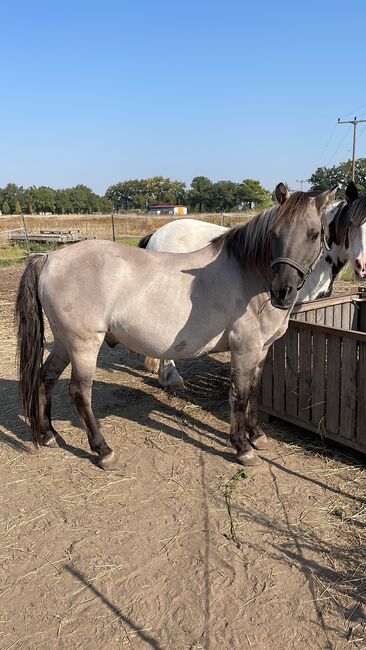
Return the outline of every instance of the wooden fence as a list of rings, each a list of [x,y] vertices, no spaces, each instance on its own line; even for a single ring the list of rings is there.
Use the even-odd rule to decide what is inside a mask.
[[[292,313],[287,333],[270,348],[263,372],[260,409],[266,414],[281,418],[353,448],[366,453],[366,289],[358,289],[357,293],[332,299],[319,300],[297,305]]]

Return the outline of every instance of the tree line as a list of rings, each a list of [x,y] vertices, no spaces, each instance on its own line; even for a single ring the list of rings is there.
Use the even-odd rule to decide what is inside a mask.
[[[146,213],[150,205],[163,203],[189,206],[190,212],[216,212],[245,210],[249,208],[260,210],[271,204],[272,200],[270,192],[262,186],[258,180],[246,179],[238,183],[226,179],[215,182],[204,176],[194,177],[188,189],[184,182],[160,176],[150,178],[126,180],[110,186],[104,196],[99,196],[88,187],[81,184],[71,188],[55,189],[45,186],[24,188],[11,182],[0,190],[0,209],[3,214],[82,214],[118,212],[137,212]],[[338,198],[344,198],[345,189],[352,176],[352,162],[348,161],[332,167],[319,167],[308,180],[311,191],[321,192],[338,185],[339,189]],[[356,163],[355,181],[361,191],[366,193],[366,158],[359,158]]]
[[[271,204],[271,193],[263,187],[258,180],[247,179],[239,183],[228,181],[213,182],[208,178],[201,176],[194,178],[188,189],[183,181],[172,180],[161,176],[144,179],[134,179],[121,182],[109,187],[104,196],[98,196],[86,185],[77,185],[73,188],[55,189],[46,186],[24,188],[11,182],[5,187],[0,189],[0,207],[2,214],[82,214],[135,211],[146,213],[152,204],[166,204],[187,205],[192,212],[215,212],[244,210],[253,207],[260,209]]]

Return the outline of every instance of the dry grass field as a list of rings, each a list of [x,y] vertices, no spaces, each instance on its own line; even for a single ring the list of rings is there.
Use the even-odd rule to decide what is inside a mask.
[[[364,458],[284,424],[264,425],[271,441],[267,452],[261,452],[262,464],[247,474],[237,465],[228,441],[228,355],[215,355],[178,365],[189,386],[185,394],[177,395],[160,390],[156,378],[145,371],[141,361],[120,348],[101,350],[94,387],[93,402],[104,434],[123,462],[120,472],[106,473],[97,467],[68,394],[69,370],[64,373],[57,387],[53,407],[55,425],[66,441],[65,448],[33,450],[18,399],[13,312],[15,292],[22,267],[0,268],[0,648],[4,650],[152,648],[170,650],[365,649],[366,562],[365,553],[366,507]],[[53,342],[47,329],[47,348]]]

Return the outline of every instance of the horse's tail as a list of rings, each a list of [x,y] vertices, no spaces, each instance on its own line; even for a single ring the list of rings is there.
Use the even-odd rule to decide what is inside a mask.
[[[42,308],[38,293],[38,282],[43,267],[47,259],[47,255],[34,255],[30,259],[21,278],[16,300],[15,315],[17,326],[18,356],[21,397],[25,415],[30,424],[33,443],[38,446],[40,439],[41,426],[40,419],[39,396],[44,347],[44,324]]]
[[[147,248],[147,246],[153,234],[154,233],[150,233],[150,234],[145,236],[139,241],[138,246],[138,247],[143,248]]]
[[[148,370],[153,373],[157,373],[159,372],[160,364],[160,360],[146,356],[144,358],[144,364],[147,369]]]

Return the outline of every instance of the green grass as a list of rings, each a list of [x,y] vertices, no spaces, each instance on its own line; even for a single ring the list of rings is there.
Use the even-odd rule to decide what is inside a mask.
[[[136,237],[118,238],[117,236],[116,241],[118,243],[133,246],[137,246],[142,237]]]
[[[347,263],[340,273],[337,279],[340,280],[344,282],[357,282],[357,280],[354,273],[353,268],[351,264]]]
[[[28,253],[28,249],[26,243],[21,243],[17,244],[9,244],[3,247],[0,247],[0,268],[3,268],[15,265],[22,265],[27,257]],[[58,244],[42,244],[35,242],[31,242],[29,245],[29,252],[35,253],[50,252],[59,248]]]
[[[10,267],[16,265],[22,265],[26,259],[28,254],[28,249],[26,243],[13,244],[9,244],[3,247],[0,247],[0,268]],[[52,244],[32,242],[29,245],[30,252],[35,253],[51,252],[62,247],[57,244]],[[136,247],[142,237],[135,237],[116,238],[116,242]]]

